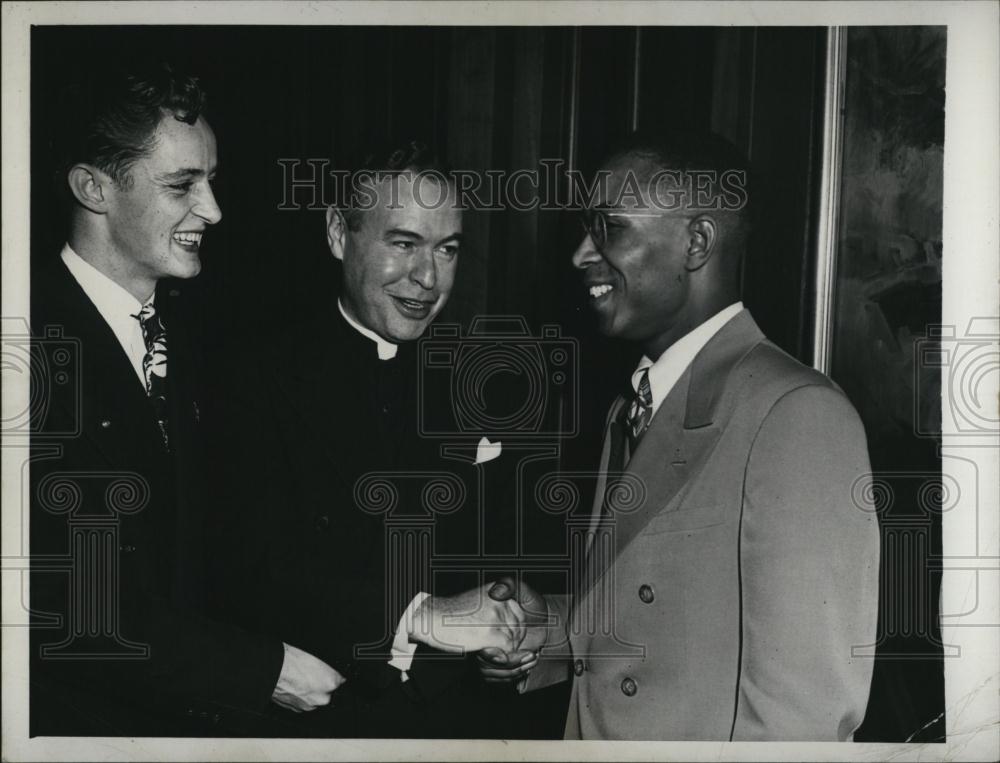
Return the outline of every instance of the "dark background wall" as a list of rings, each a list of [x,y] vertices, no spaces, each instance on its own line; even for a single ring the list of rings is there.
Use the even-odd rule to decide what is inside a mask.
[[[562,160],[566,167],[593,172],[614,140],[634,129],[669,125],[714,128],[748,151],[762,180],[757,196],[762,218],[781,221],[760,226],[746,262],[744,300],[770,338],[807,363],[811,360],[809,236],[824,31],[813,29],[634,28],[106,27],[35,27],[32,39],[33,178],[46,178],[52,95],[75,65],[103,55],[117,61],[155,51],[200,75],[210,96],[209,117],[219,140],[220,173],[215,185],[224,220],[205,237],[202,282],[213,327],[220,333],[295,320],[334,292],[339,272],[325,245],[323,211],[312,208],[316,188],[290,190],[289,179],[311,177],[310,158],[334,167],[369,141],[415,135],[436,144],[454,167],[478,171],[537,168],[541,159]],[[565,445],[567,458],[593,464],[605,409],[635,358],[634,349],[604,342],[593,331],[570,256],[581,238],[575,212],[502,210],[466,214],[467,239],[451,301],[439,320],[468,324],[482,313],[524,315],[533,331],[553,322],[581,341],[582,435]],[[45,181],[32,184],[33,258],[53,257],[64,238]],[[280,160],[301,162],[291,172]]]
[[[207,316],[206,343],[237,331],[249,332],[307,317],[336,293],[339,273],[325,245],[323,211],[308,208],[315,199],[307,187],[288,195],[287,160],[298,160],[297,178],[309,176],[311,159],[337,164],[370,140],[413,135],[436,144],[455,168],[483,171],[537,168],[541,159],[557,159],[586,173],[595,170],[611,142],[633,129],[672,125],[715,129],[748,151],[759,179],[755,197],[760,218],[744,267],[744,300],[770,339],[806,363],[811,363],[813,253],[824,30],[808,28],[547,28],[233,27],[35,27],[32,36],[32,264],[55,256],[65,236],[48,183],[53,94],[81,62],[123,60],[154,51],[199,75],[210,95],[208,117],[219,139],[220,170],[216,188],[224,220],[206,235],[200,284]],[[635,361],[635,349],[602,341],[588,321],[583,293],[569,259],[582,234],[574,215],[566,211],[474,211],[465,216],[467,237],[452,298],[440,320],[469,325],[478,314],[522,314],[535,335],[547,323],[580,342],[579,435],[560,443],[564,468],[587,469],[596,464],[604,412]],[[897,672],[875,694],[864,730],[869,739],[902,739],[921,726],[943,699],[910,674]],[[931,703],[911,701],[906,712],[889,711],[896,698],[929,693],[936,698]]]
[[[225,220],[205,239],[205,281],[233,300],[274,307],[277,314],[323,295],[323,279],[301,277],[327,267],[322,212],[305,208],[313,197],[310,189],[297,189],[290,200],[304,207],[297,211],[279,210],[288,190],[288,171],[278,160],[303,161],[292,173],[300,180],[312,172],[307,159],[328,160],[331,168],[369,141],[414,134],[437,144],[454,167],[473,170],[535,168],[541,158],[562,159],[568,166],[592,173],[612,142],[632,129],[672,125],[715,128],[749,151],[763,179],[763,208],[782,214],[785,224],[762,232],[746,267],[746,301],[774,341],[808,361],[806,257],[822,31],[807,29],[623,28],[357,28],[287,27],[167,28],[35,27],[32,46],[35,167],[45,166],[49,97],[77,61],[103,55],[118,59],[156,50],[200,75],[210,95],[209,116],[219,139],[220,172],[217,189]],[[572,317],[582,303],[582,293],[564,288],[570,271],[569,255],[579,240],[575,217],[555,211],[507,211],[468,214],[469,247],[463,254],[460,279],[444,319],[464,322],[483,312],[519,313],[533,324]],[[62,235],[37,214],[34,251],[44,258]],[[48,206],[46,183],[35,183],[32,196],[39,212]]]

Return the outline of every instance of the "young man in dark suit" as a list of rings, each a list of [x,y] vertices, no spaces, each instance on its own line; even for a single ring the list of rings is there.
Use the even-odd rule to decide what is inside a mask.
[[[645,354],[632,376],[630,390],[615,401],[607,417],[605,442],[581,585],[568,597],[542,597],[509,579],[492,594],[515,597],[537,619],[521,648],[542,653],[536,667],[511,667],[498,651],[482,662],[486,678],[532,689],[569,679],[573,684],[565,734],[570,739],[848,741],[864,717],[872,671],[871,658],[854,655],[855,648],[874,643],[878,600],[879,533],[870,494],[871,478],[864,429],[850,402],[830,379],[788,356],[765,338],[740,300],[740,271],[749,229],[746,159],[716,135],[678,134],[633,137],[609,158],[595,206],[587,211],[585,236],[573,256],[602,333],[636,343]],[[549,628],[540,617],[555,616]]]
[[[33,274],[31,294],[36,393],[50,395],[33,429],[31,526],[33,630],[30,701],[31,735],[216,735],[254,731],[271,702],[306,711],[324,704],[343,679],[331,666],[283,641],[225,625],[204,614],[204,452],[201,443],[197,355],[184,304],[184,282],[199,274],[201,239],[222,218],[211,185],[216,168],[216,140],[203,114],[204,96],[197,81],[162,64],[140,72],[105,73],[66,91],[60,131],[61,182],[70,208],[66,244],[47,266]]]

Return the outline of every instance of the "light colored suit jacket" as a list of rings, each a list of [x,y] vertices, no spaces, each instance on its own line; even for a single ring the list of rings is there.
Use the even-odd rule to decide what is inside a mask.
[[[876,640],[880,535],[870,496],[870,468],[863,426],[850,402],[828,378],[796,361],[766,340],[746,310],[727,323],[704,347],[659,408],[624,472],[624,503],[592,524],[597,540],[590,542],[585,573],[570,599],[547,597],[559,620],[549,630],[541,661],[520,688],[529,690],[574,677],[566,729],[566,738],[657,740],[848,740],[864,718],[872,671],[871,658],[855,655]],[[608,467],[626,400],[618,399],[609,413],[601,470]],[[606,479],[600,480],[593,515],[599,517],[605,504]]]

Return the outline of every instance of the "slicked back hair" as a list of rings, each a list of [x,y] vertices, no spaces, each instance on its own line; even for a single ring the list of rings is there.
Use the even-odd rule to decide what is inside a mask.
[[[429,174],[450,181],[450,170],[429,145],[418,140],[409,139],[401,142],[383,146],[365,152],[350,170],[348,190],[348,203],[343,205],[340,210],[344,217],[348,229],[355,232],[360,229],[362,215],[365,207],[360,189],[366,187],[370,189],[382,179],[408,173],[415,175]]]

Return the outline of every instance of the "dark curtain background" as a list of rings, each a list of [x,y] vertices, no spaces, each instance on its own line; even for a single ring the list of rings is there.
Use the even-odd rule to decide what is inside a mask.
[[[220,170],[216,188],[224,220],[206,234],[199,285],[207,318],[206,345],[237,331],[247,333],[308,317],[335,295],[339,273],[325,245],[324,217],[310,188],[289,188],[290,161],[300,182],[313,172],[309,159],[335,166],[370,140],[413,136],[435,143],[453,167],[478,171],[536,169],[542,159],[562,160],[567,167],[593,172],[611,142],[633,129],[672,125],[716,129],[749,152],[760,180],[756,196],[761,220],[744,267],[744,300],[769,338],[806,363],[812,362],[812,256],[824,30],[808,28],[657,28],[203,27],[35,27],[32,36],[32,265],[56,256],[65,234],[52,196],[49,139],[53,125],[52,96],[78,66],[157,53],[200,76],[210,97],[208,116],[219,140]],[[522,315],[535,337],[545,324],[578,341],[580,394],[557,402],[579,415],[579,434],[559,442],[561,466],[572,471],[595,468],[605,410],[636,359],[635,350],[602,341],[586,318],[585,295],[568,260],[581,235],[571,212],[474,211],[465,216],[467,238],[452,299],[439,321],[468,325],[479,314]],[[866,728],[874,739],[902,739],[926,721],[926,703],[915,702],[905,719],[887,715],[881,705],[870,707]],[[926,685],[908,675],[895,675],[890,691],[878,694],[888,706],[891,696],[934,693],[933,707],[943,703],[939,682]],[[561,734],[564,694],[538,706],[554,736]],[[212,377],[224,384],[230,369],[219,359]]]
[[[714,128],[748,150],[762,179],[758,196],[762,219],[781,219],[781,225],[761,224],[745,267],[745,301],[770,338],[807,363],[811,357],[809,244],[823,33],[814,29],[624,28],[117,27],[35,27],[32,39],[33,179],[32,255],[36,260],[54,256],[63,240],[60,216],[54,215],[47,170],[52,95],[76,67],[103,58],[118,61],[157,52],[200,76],[210,97],[208,117],[218,137],[220,168],[216,189],[224,220],[205,237],[201,282],[212,327],[218,335],[275,325],[308,316],[337,289],[338,268],[327,250],[319,185],[293,188],[291,182],[311,179],[317,161],[332,169],[369,142],[414,135],[437,145],[453,167],[478,171],[536,169],[543,158],[589,173],[596,169],[610,143],[635,127],[655,129],[659,125]],[[501,210],[466,214],[467,240],[451,301],[439,320],[468,325],[477,314],[523,315],[535,334],[543,324],[560,324],[563,334],[581,339],[580,437],[563,444],[567,459],[595,464],[604,411],[636,358],[633,349],[602,341],[593,330],[570,258],[581,236],[574,212]]]

